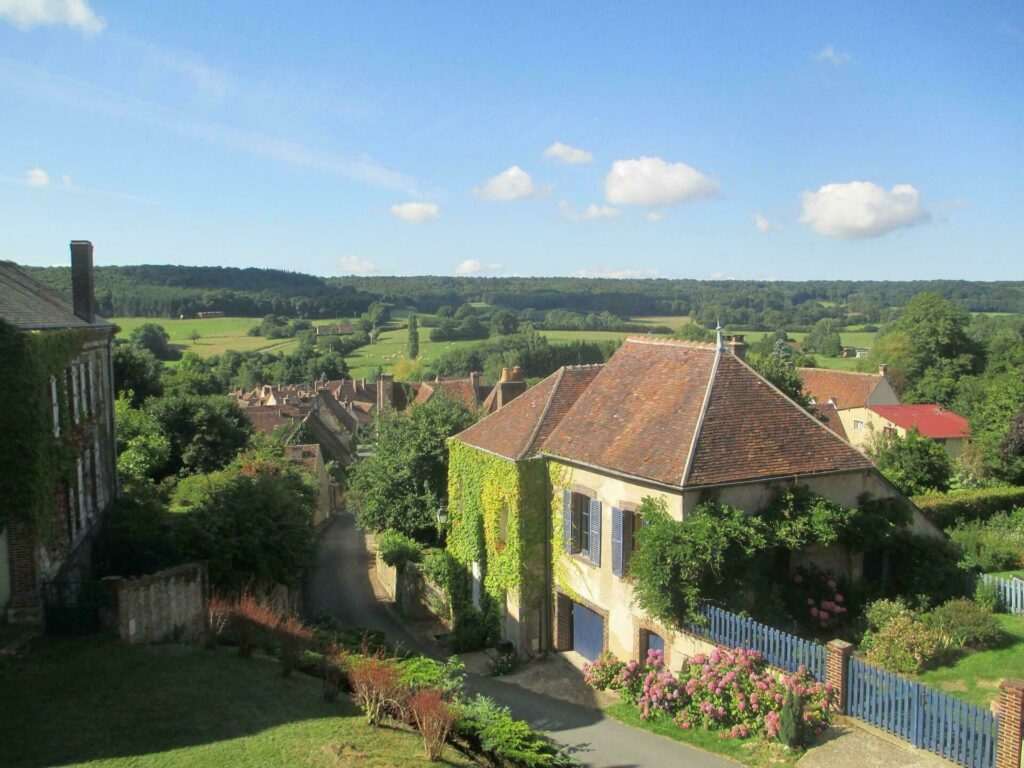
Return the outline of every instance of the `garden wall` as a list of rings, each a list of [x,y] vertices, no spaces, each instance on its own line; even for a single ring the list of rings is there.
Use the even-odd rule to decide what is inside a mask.
[[[438,621],[447,626],[450,622],[447,596],[442,588],[427,577],[418,564],[409,563],[400,574],[395,567],[386,565],[378,554],[375,560],[375,572],[378,580],[404,616],[415,621]]]
[[[138,578],[110,580],[110,586],[116,591],[118,632],[121,638],[133,644],[159,642],[180,638],[198,640],[203,634],[209,585],[206,564],[190,563]]]

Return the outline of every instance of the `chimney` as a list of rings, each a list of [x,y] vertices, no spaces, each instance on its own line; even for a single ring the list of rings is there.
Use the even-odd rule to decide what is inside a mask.
[[[510,375],[510,369],[507,367],[503,367],[501,373],[500,382],[505,382],[509,381]]]
[[[495,405],[496,409],[500,409],[509,402],[526,391],[527,387],[527,383],[522,379],[520,366],[517,366],[510,372],[509,368],[503,368],[501,380],[496,385],[496,400]]]
[[[378,398],[377,406],[379,410],[385,407],[394,407],[394,376],[391,374],[382,374],[378,383]]]
[[[887,364],[883,363],[879,365],[878,371],[884,378],[887,374],[888,367]]]
[[[74,314],[87,323],[92,323],[96,320],[93,277],[93,244],[88,241],[71,241],[72,292]]]
[[[747,346],[744,340],[744,335],[740,334],[735,334],[728,337],[728,341],[726,346],[735,356],[741,360],[745,360],[745,357]]]
[[[520,366],[517,365],[512,368],[512,381],[522,381],[522,370]]]
[[[469,379],[475,393],[479,389],[480,381],[480,372],[471,372],[469,375]]]

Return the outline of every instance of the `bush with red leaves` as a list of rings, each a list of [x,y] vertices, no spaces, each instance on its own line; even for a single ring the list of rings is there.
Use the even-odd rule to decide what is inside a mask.
[[[408,699],[406,705],[423,740],[425,755],[431,761],[438,760],[442,755],[445,743],[455,721],[453,709],[441,691],[435,688],[424,688],[416,691]]]

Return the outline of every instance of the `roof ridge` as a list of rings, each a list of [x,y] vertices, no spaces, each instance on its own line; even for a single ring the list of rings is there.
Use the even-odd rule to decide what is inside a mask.
[[[514,459],[517,461],[525,457],[533,447],[541,428],[545,421],[553,402],[565,373],[567,366],[561,366],[558,371],[547,400],[534,428],[521,453]]]
[[[809,367],[803,366],[795,368],[798,371],[805,371],[824,372],[833,374],[865,376],[884,378],[884,375],[878,372],[846,370],[833,369],[820,367]]]
[[[712,350],[717,349],[717,343],[713,342],[701,342],[670,338],[636,335],[635,334],[626,336],[623,343],[632,343],[689,348],[703,350]]]
[[[683,472],[679,483],[680,487],[684,487],[691,472],[703,423],[705,419],[709,405],[713,388],[723,351],[722,347],[716,344],[715,356],[699,414],[695,425],[694,432],[684,466]]]

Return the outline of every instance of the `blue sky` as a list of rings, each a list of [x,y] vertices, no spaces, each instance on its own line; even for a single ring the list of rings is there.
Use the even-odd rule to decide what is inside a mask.
[[[1024,4],[1008,3],[363,3],[125,3],[108,0],[0,0],[0,257],[35,265],[66,263],[69,239],[91,238],[99,264],[167,263],[273,267],[312,273],[585,275],[797,279],[1024,279]]]

